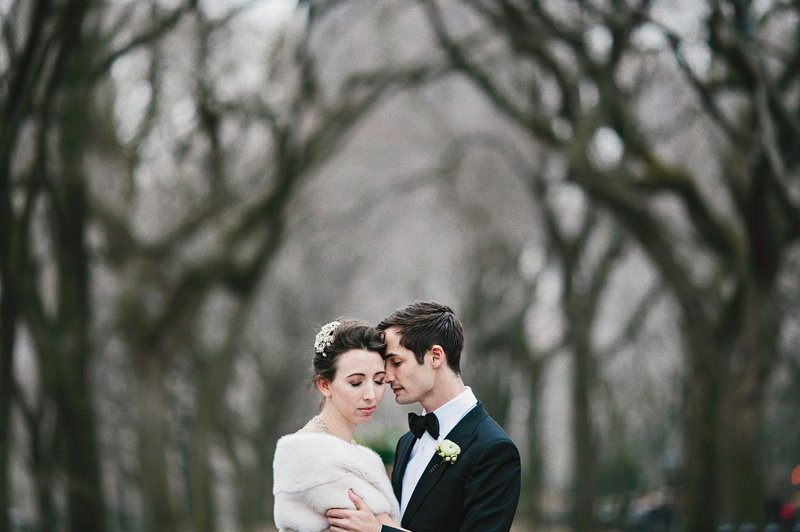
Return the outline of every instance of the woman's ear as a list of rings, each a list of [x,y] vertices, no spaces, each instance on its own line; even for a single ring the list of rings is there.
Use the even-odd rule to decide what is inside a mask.
[[[328,398],[331,394],[330,385],[330,381],[321,376],[317,376],[316,381],[316,386],[322,395]]]

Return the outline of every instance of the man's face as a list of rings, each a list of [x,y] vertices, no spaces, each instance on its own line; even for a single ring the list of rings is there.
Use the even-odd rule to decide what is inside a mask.
[[[398,332],[397,327],[390,327],[385,332],[385,339],[387,346],[385,383],[390,385],[398,404],[411,404],[417,402],[423,402],[425,398],[432,394],[435,380],[435,373],[431,366],[431,354],[426,352],[423,364],[418,363],[412,351],[400,345],[401,336]]]

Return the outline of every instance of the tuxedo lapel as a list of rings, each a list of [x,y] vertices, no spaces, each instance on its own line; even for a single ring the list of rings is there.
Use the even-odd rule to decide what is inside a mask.
[[[438,454],[434,454],[416,486],[403,515],[403,526],[407,524],[442,477],[448,468],[454,468],[460,466],[457,460],[455,464],[446,464]],[[462,454],[466,451],[476,438],[475,430],[477,426],[488,414],[479,402],[445,437],[459,445]],[[399,477],[402,486],[402,473]],[[403,467],[407,464],[407,455]]]
[[[410,432],[407,433],[399,440],[396,452],[397,453],[394,468],[392,472],[392,484],[393,490],[398,500],[401,500],[401,494],[404,474],[407,467],[412,448],[416,440]]]

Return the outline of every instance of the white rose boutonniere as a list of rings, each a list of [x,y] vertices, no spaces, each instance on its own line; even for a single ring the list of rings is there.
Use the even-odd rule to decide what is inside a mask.
[[[459,445],[447,439],[446,439],[436,445],[435,450],[438,455],[443,458],[444,461],[450,463],[455,463],[461,451]]]

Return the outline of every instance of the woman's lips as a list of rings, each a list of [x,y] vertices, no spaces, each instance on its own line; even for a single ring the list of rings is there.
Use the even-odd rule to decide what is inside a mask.
[[[359,409],[362,413],[366,415],[370,415],[374,413],[376,409],[375,405],[371,407],[361,408]]]

